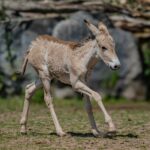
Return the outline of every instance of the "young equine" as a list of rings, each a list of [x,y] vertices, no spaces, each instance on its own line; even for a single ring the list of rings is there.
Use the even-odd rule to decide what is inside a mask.
[[[85,98],[85,107],[88,115],[92,130],[92,133],[96,136],[101,134],[97,128],[93,115],[91,103],[91,99],[95,100],[101,109],[104,115],[105,121],[109,127],[109,132],[115,132],[116,130],[114,125],[110,116],[107,112],[102,102],[102,98],[99,94],[88,87],[86,83],[87,79],[96,63],[101,59],[113,70],[120,68],[120,63],[117,57],[115,50],[115,44],[105,25],[100,22],[98,28],[88,21],[84,20],[87,26],[96,39],[87,41],[81,45],[77,43],[64,41],[47,35],[39,36],[30,46],[26,56],[24,62],[22,69],[22,76],[24,73],[28,62],[31,64],[38,74],[39,78],[40,79],[26,86],[24,104],[23,111],[20,123],[21,125],[21,133],[26,133],[27,129],[26,128],[30,100],[33,95],[37,89],[43,87],[44,91],[44,99],[48,108],[49,108],[56,130],[56,132],[59,136],[63,136],[65,133],[62,129],[57,118],[55,111],[53,106],[52,99],[50,92],[51,84],[52,79],[56,79],[64,83],[72,86],[75,91],[83,93]]]

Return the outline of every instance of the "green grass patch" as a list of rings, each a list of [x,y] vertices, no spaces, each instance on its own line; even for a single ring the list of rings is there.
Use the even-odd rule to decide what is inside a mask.
[[[66,100],[56,99],[54,101],[54,106],[61,125],[64,131],[68,133],[65,137],[60,137],[56,136],[55,130],[52,119],[50,115],[49,111],[44,103],[38,103],[34,98],[31,104],[29,116],[28,121],[28,135],[22,135],[19,133],[20,127],[19,122],[22,110],[23,104],[23,97],[14,97],[12,100],[11,98],[5,99],[0,99],[0,149],[5,150],[31,150],[35,150],[68,149],[82,149],[99,149],[103,149],[107,150],[111,149],[120,150],[117,148],[124,149],[137,149],[144,150],[150,148],[149,138],[150,140],[150,122],[149,118],[150,114],[150,104],[142,102],[133,102],[121,99],[117,101],[113,98],[109,100],[105,99],[104,103],[106,106],[108,111],[111,116],[117,127],[118,131],[117,135],[111,139],[107,138],[96,138],[92,136],[88,119],[87,115],[84,109],[84,103],[82,100],[74,99],[64,99]],[[93,106],[93,110],[96,122],[99,130],[104,131],[108,129],[104,122],[103,115],[95,102],[92,102]]]

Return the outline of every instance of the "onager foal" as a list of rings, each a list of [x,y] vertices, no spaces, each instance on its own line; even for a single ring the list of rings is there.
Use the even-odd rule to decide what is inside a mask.
[[[26,127],[30,100],[33,95],[37,89],[43,87],[44,91],[44,99],[48,108],[49,108],[56,130],[56,133],[60,136],[65,135],[60,125],[53,107],[52,98],[50,92],[51,83],[52,79],[56,79],[64,83],[72,86],[75,91],[83,93],[85,98],[85,107],[88,115],[92,130],[92,132],[95,136],[102,135],[97,128],[93,115],[91,103],[91,99],[95,100],[102,111],[104,115],[105,121],[108,124],[110,133],[116,131],[115,127],[110,116],[107,112],[102,102],[102,98],[99,94],[88,87],[86,83],[87,79],[96,63],[101,59],[112,69],[117,69],[120,67],[120,63],[117,57],[115,50],[115,44],[105,25],[100,22],[98,28],[91,23],[86,20],[84,20],[87,26],[92,33],[96,39],[87,41],[81,45],[77,43],[64,41],[58,39],[47,35],[39,36],[30,46],[26,56],[24,62],[22,69],[22,76],[24,73],[28,62],[31,64],[38,74],[39,78],[38,80],[26,86],[24,104],[22,116],[20,123],[21,125],[21,133],[26,133],[27,129]]]

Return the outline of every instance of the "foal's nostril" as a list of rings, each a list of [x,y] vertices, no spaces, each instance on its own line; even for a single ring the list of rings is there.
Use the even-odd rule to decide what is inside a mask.
[[[114,69],[117,69],[119,67],[116,65],[115,64]]]
[[[120,67],[120,65],[116,65],[115,64],[114,69],[119,69]]]

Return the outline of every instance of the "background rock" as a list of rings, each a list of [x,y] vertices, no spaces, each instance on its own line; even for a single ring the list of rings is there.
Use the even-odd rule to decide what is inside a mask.
[[[136,40],[132,34],[128,32],[117,28],[113,28],[113,26],[108,17],[103,13],[92,15],[87,12],[80,11],[73,14],[67,19],[62,21],[54,19],[42,19],[23,23],[11,29],[12,42],[9,49],[13,50],[11,54],[15,56],[14,67],[12,67],[10,63],[6,58],[7,53],[5,52],[7,48],[6,33],[5,25],[0,25],[0,39],[2,39],[0,42],[1,47],[0,52],[0,59],[1,63],[0,66],[5,74],[11,75],[17,70],[21,67],[23,60],[23,56],[27,49],[31,41],[41,34],[49,34],[64,40],[80,41],[88,37],[90,33],[83,21],[85,19],[90,20],[93,24],[97,25],[100,20],[106,23],[109,29],[112,36],[113,36],[116,43],[116,48],[118,56],[121,62],[121,69],[116,72],[111,71],[101,60],[94,69],[89,83],[92,88],[98,91],[102,91],[106,94],[117,96],[123,96],[130,99],[137,98],[144,98],[145,92],[145,87],[141,81],[139,77],[142,73],[142,69],[140,60],[138,52]],[[72,96],[72,93],[68,88],[60,92],[60,89],[56,89],[59,90],[54,92],[60,97],[70,97],[70,92]],[[8,78],[6,84],[8,87],[6,92],[13,93],[13,84],[17,84]],[[28,69],[28,78],[27,82],[31,81],[31,79],[35,79],[35,75],[33,69]],[[143,85],[143,93],[136,97],[136,96],[140,90],[141,85]],[[19,84],[24,85],[25,84]]]
[[[89,35],[89,31],[85,25],[84,21],[82,20],[86,19],[94,23],[95,25],[97,22],[98,21],[94,19],[89,13],[81,11],[80,11],[76,13],[74,13],[74,14],[70,16],[70,18],[59,22],[56,26],[53,31],[53,36],[57,37],[61,39],[65,40],[80,41],[87,37]]]
[[[113,70],[112,72],[101,60],[95,67],[89,83],[92,88],[99,91],[102,90],[105,94],[118,95],[120,96],[123,90],[126,89],[127,92],[129,86],[134,80],[137,77],[142,73],[142,68],[138,52],[137,45],[136,41],[133,35],[129,32],[116,28],[110,28],[111,26],[106,25],[109,27],[110,32],[114,39],[116,44],[116,50],[119,58],[121,62],[121,69],[116,73],[115,77],[117,81],[112,84],[116,84],[109,87],[106,84],[106,88],[104,85],[103,87],[103,81],[110,80],[111,83],[111,79],[113,73],[114,74]],[[81,41],[79,40],[84,39],[89,35],[89,31],[82,20],[85,18],[95,24],[99,23],[97,19],[93,18],[90,14],[83,12],[79,12],[74,14],[68,19],[60,22],[59,22],[54,29],[53,35],[57,37],[65,40],[69,40],[70,39],[76,41]],[[106,20],[106,17],[104,22],[109,22],[109,20]],[[98,20],[103,20],[104,17],[102,18]],[[125,93],[124,96],[128,98],[130,97],[127,97]],[[138,91],[134,91],[135,94]],[[134,83],[133,85],[133,90],[134,88]],[[144,99],[144,95],[143,93],[143,97]]]

